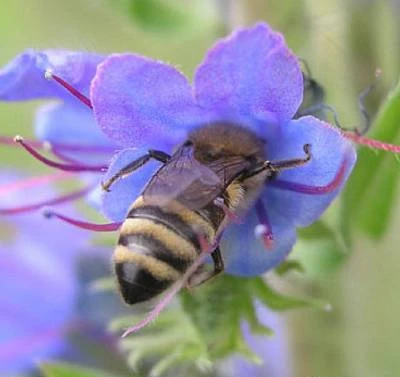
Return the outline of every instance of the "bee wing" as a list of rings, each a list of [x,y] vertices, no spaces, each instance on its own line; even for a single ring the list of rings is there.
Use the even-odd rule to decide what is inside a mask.
[[[206,165],[199,162],[194,156],[192,146],[185,146],[176,154],[153,176],[144,190],[143,194],[144,200],[151,198],[152,202],[156,201],[158,205],[164,205],[174,199],[179,200],[182,204],[191,209],[198,209],[204,207],[223,192],[234,176],[246,167],[243,162],[243,158],[238,159],[238,157],[226,158],[221,158]]]

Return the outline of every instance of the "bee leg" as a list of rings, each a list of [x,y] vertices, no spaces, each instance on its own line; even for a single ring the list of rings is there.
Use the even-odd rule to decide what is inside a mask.
[[[218,246],[211,254],[214,264],[214,269],[211,271],[205,271],[201,269],[197,271],[192,275],[187,284],[187,288],[193,288],[200,285],[209,280],[213,278],[224,270],[224,264],[222,256]]]
[[[171,156],[164,152],[155,150],[149,150],[147,154],[144,155],[133,161],[124,167],[113,176],[105,182],[102,182],[101,184],[104,191],[110,191],[110,187],[118,180],[132,173],[136,170],[141,167],[148,162],[152,158],[163,163],[165,163],[169,160]]]
[[[257,175],[265,171],[269,172],[268,173],[268,179],[272,179],[282,170],[290,169],[298,167],[303,165],[310,161],[312,157],[311,152],[311,144],[304,144],[303,149],[307,157],[303,158],[292,159],[277,161],[265,161],[261,164],[259,164],[252,168],[244,172],[240,177],[241,181],[247,179]]]

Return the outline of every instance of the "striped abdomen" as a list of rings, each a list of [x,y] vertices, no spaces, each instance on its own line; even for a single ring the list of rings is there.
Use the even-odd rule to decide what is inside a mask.
[[[113,258],[116,274],[122,295],[126,303],[133,304],[151,299],[161,293],[181,277],[186,270],[200,253],[200,247],[198,237],[199,232],[205,235],[211,241],[215,234],[215,228],[208,218],[186,208],[175,201],[162,209],[158,206],[143,202],[143,198],[139,197],[133,205],[121,229],[118,245],[115,250]]]

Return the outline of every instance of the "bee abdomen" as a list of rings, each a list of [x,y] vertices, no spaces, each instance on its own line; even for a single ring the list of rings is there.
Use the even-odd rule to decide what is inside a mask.
[[[131,210],[121,229],[119,244],[115,250],[114,255],[115,270],[122,295],[127,304],[133,304],[151,299],[161,293],[173,283],[178,280],[198,255],[198,241],[192,229],[173,214],[164,215],[150,207],[150,211],[144,207]]]

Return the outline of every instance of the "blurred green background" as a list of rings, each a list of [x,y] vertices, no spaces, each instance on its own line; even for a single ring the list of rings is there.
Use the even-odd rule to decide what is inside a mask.
[[[361,122],[357,102],[358,95],[373,81],[376,69],[382,69],[382,74],[377,86],[367,101],[368,110],[374,115],[389,91],[397,85],[400,69],[400,1],[346,0],[265,0],[233,1],[201,0],[140,1],[120,0],[15,0],[1,2],[0,7],[0,64],[2,65],[26,48],[64,48],[108,53],[112,52],[131,51],[165,61],[177,66],[189,76],[213,42],[236,26],[249,25],[258,20],[264,20],[283,33],[290,47],[309,64],[313,76],[323,85],[327,92],[327,103],[335,107],[342,124],[351,129]],[[331,245],[300,241],[294,254],[305,262],[306,271],[304,275],[289,275],[284,280],[284,289],[299,291],[329,301],[332,306],[332,311],[296,310],[281,314],[287,325],[295,376],[314,377],[392,377],[400,375],[400,334],[398,321],[400,317],[400,255],[399,248],[400,200],[395,200],[392,205],[389,226],[379,239],[372,239],[358,229],[347,255],[331,253]],[[33,114],[37,104],[0,103],[0,134],[5,135],[31,135]],[[0,147],[1,168],[15,166],[38,170],[39,165],[16,148]],[[334,222],[340,209],[337,204],[326,216],[327,223]],[[376,199],[386,196],[385,187],[375,191]],[[359,164],[358,169],[368,172],[372,166]],[[368,179],[373,180],[376,172],[372,171]],[[375,152],[366,150],[373,156]],[[396,189],[394,197],[400,192]]]

